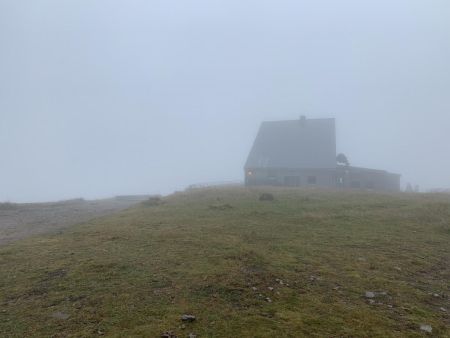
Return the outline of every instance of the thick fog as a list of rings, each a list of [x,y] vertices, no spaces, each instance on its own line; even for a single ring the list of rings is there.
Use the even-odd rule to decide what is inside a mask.
[[[402,174],[402,183],[418,184],[424,190],[450,186],[450,2],[446,0],[303,1],[223,0],[133,1],[43,0],[37,1],[1,0],[0,8],[0,201],[44,201],[78,197],[93,198],[122,194],[169,193],[193,183],[242,180],[244,163],[261,122],[265,120],[328,117],[337,118],[337,150],[346,154],[352,165],[387,170]]]

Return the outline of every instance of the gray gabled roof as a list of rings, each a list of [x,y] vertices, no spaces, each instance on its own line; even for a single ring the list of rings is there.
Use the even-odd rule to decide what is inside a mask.
[[[336,168],[336,144],[335,119],[301,119],[297,120],[283,121],[263,122],[260,128],[244,168]]]

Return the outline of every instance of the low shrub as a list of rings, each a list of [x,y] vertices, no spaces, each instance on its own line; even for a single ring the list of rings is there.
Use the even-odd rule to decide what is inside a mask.
[[[259,198],[260,201],[274,201],[275,198],[274,198],[273,194],[269,193],[262,193]]]

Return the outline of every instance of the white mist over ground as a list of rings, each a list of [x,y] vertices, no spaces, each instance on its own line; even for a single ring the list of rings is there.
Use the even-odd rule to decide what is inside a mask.
[[[403,175],[403,183],[419,184],[422,190],[450,186],[450,2],[446,0],[310,1],[223,1],[201,0],[186,1],[44,0],[39,1],[2,0],[0,6],[0,201],[42,201],[77,197],[94,198],[122,194],[169,193],[193,183],[242,179],[244,162],[262,120],[296,119],[300,117],[336,117],[338,150],[348,156],[352,165],[389,170]]]

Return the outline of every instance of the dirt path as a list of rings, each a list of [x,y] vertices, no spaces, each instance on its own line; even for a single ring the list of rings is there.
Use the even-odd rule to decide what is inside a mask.
[[[74,224],[85,222],[91,219],[114,213],[125,209],[139,202],[139,199],[119,199],[114,198],[110,199],[98,200],[93,201],[75,200],[52,203],[30,204],[0,204],[0,245],[31,236],[60,230]]]

